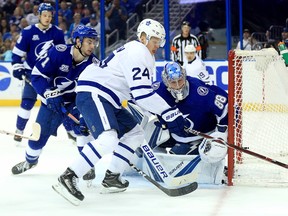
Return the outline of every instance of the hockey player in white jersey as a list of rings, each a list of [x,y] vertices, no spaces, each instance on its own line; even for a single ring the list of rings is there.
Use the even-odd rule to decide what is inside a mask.
[[[191,44],[189,44],[184,48],[185,56],[187,60],[187,62],[185,62],[183,66],[185,69],[188,76],[195,77],[201,80],[206,83],[211,83],[210,77],[208,71],[206,70],[206,66],[202,59],[197,55],[195,46]]]
[[[165,31],[162,25],[157,21],[150,19],[145,19],[138,25],[137,34],[139,41],[131,41],[114,51],[104,60],[99,65],[101,66],[93,65],[88,66],[79,77],[76,102],[77,107],[83,116],[87,125],[95,140],[85,145],[82,151],[75,160],[58,179],[58,184],[52,187],[67,199],[83,200],[84,196],[78,188],[76,179],[81,177],[99,161],[104,154],[113,152],[112,159],[102,183],[107,192],[116,192],[125,191],[130,183],[120,177],[129,164],[136,148],[142,144],[144,140],[144,133],[137,121],[129,111],[122,107],[121,101],[133,99],[141,108],[161,116],[166,123],[168,128],[176,134],[184,129],[184,118],[177,108],[171,108],[158,94],[154,92],[151,86],[152,82],[152,74],[155,69],[155,60],[154,55],[159,47],[163,47],[165,43]]]

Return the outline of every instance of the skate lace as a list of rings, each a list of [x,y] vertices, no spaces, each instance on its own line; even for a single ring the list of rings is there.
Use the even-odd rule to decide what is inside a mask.
[[[77,182],[78,184],[78,180],[75,176],[73,177],[72,178],[72,183],[76,190],[79,191],[79,188]]]
[[[17,170],[21,171],[25,171],[25,168],[26,170],[28,166],[29,167],[28,163],[25,161],[21,163],[20,163],[17,165],[16,166]]]

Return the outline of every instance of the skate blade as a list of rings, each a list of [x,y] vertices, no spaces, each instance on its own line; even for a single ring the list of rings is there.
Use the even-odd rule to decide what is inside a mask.
[[[91,188],[93,186],[92,182],[94,181],[92,180],[84,180],[86,183],[87,188]]]
[[[67,189],[58,182],[58,184],[56,184],[52,185],[53,190],[55,191],[61,196],[73,205],[75,206],[79,206],[81,201],[68,192]]]
[[[100,192],[100,194],[104,194],[117,193],[123,192],[128,188],[121,188],[111,187],[107,188],[103,186],[102,187],[102,188]]]

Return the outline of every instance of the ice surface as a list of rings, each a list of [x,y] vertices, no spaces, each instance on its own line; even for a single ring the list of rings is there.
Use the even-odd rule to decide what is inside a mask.
[[[36,167],[18,176],[11,175],[11,167],[25,159],[25,147],[16,147],[12,136],[0,134],[0,144],[1,148],[0,155],[0,216],[59,216],[108,216],[112,215],[119,216],[142,216],[146,215],[157,216],[234,216],[238,215],[269,216],[288,216],[288,188],[241,187],[237,186],[229,187],[212,187],[200,185],[199,189],[193,193],[180,197],[169,197],[156,188],[140,176],[129,176],[126,178],[130,181],[130,185],[126,192],[115,194],[100,194],[100,184],[110,158],[109,156],[104,157],[102,161],[97,164],[96,169],[97,176],[92,188],[88,188],[84,182],[80,179],[80,188],[85,196],[84,201],[77,207],[73,206],[53,191],[51,186],[57,182],[57,178],[66,168],[70,164],[77,152],[77,148],[68,139],[64,130],[61,126],[58,131],[58,137],[52,137],[44,148]],[[17,108],[0,108],[0,128],[13,132],[15,127]],[[26,129],[25,133],[29,134],[31,131],[31,126],[35,118],[38,108],[35,108]],[[23,146],[27,143],[28,142],[23,142]]]

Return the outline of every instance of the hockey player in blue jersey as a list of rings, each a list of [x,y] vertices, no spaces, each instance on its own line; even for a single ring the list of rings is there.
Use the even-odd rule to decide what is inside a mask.
[[[41,152],[51,135],[56,135],[58,127],[65,121],[70,121],[76,131],[80,131],[78,134],[88,135],[86,130],[84,124],[76,125],[63,111],[67,110],[69,113],[73,113],[78,119],[79,115],[79,112],[75,112],[75,99],[76,95],[75,90],[79,76],[86,66],[99,63],[99,59],[92,53],[99,42],[96,30],[85,26],[79,26],[74,30],[73,37],[73,44],[69,45],[62,44],[54,46],[48,51],[47,55],[39,60],[33,69],[31,77],[32,84],[42,101],[36,120],[41,126],[40,140],[36,141],[29,140],[28,145],[26,148],[25,161],[19,163],[12,168],[12,172],[14,175],[22,173],[36,166]]]
[[[91,133],[93,134],[94,140],[85,145],[81,153],[75,159],[75,160],[58,179],[59,183],[53,186],[53,188],[68,199],[82,201],[84,197],[77,185],[77,178],[80,178],[100,160],[104,154],[113,152],[112,159],[104,178],[102,182],[104,192],[116,192],[125,191],[129,185],[128,181],[121,178],[122,173],[129,166],[129,162],[134,155],[134,150],[144,142],[144,133],[141,127],[131,113],[120,105],[122,101],[133,98],[139,106],[154,113],[161,115],[170,130],[177,134],[177,131],[184,128],[184,123],[183,115],[176,109],[171,107],[156,93],[152,90],[152,74],[155,69],[155,60],[154,56],[159,47],[163,47],[165,43],[165,28],[158,22],[151,19],[144,19],[139,25],[137,29],[137,36],[140,41],[131,41],[111,53],[105,60],[101,61],[100,66],[92,65],[88,66],[79,77],[79,81],[76,89],[77,93],[76,101],[77,107],[83,116]]]
[[[226,92],[217,86],[206,84],[199,79],[186,76],[186,70],[177,63],[174,62],[166,64],[162,73],[162,81],[153,84],[154,90],[172,107],[176,107],[182,112],[185,117],[185,128],[180,133],[176,134],[168,129],[170,136],[163,136],[165,130],[159,131],[156,126],[165,128],[165,122],[158,114],[157,116],[159,121],[155,120],[148,123],[144,128],[149,130],[145,131],[145,136],[151,147],[156,151],[166,153],[168,149],[170,156],[162,156],[164,165],[169,165],[173,164],[173,158],[170,154],[179,155],[175,158],[174,165],[180,159],[183,154],[182,159],[186,160],[188,158],[183,155],[191,155],[189,157],[193,158],[192,155],[200,155],[201,161],[200,165],[201,169],[201,174],[197,183],[203,183],[221,184],[223,176],[225,157],[227,153],[227,147],[211,140],[204,139],[200,136],[196,136],[188,132],[188,128],[208,134],[213,137],[227,141],[228,115],[228,96]],[[161,137],[165,137],[161,143]],[[146,133],[150,130],[150,134]],[[156,139],[158,143],[154,143]]]
[[[205,133],[210,133],[216,130],[218,132],[216,138],[221,135],[226,141],[227,137],[228,114],[227,110],[228,98],[227,93],[219,87],[212,85],[207,85],[199,79],[186,76],[186,71],[177,63],[167,63],[162,74],[162,82],[158,83],[154,83],[154,90],[172,107],[176,107],[186,116],[186,127],[190,127],[198,131]],[[170,151],[173,154],[189,154],[194,151],[191,143],[202,138],[198,137],[183,130],[182,136],[177,135],[172,133],[171,136],[177,145],[173,145]],[[163,121],[160,116],[159,118],[162,123]]]
[[[64,39],[64,35],[62,30],[56,26],[51,24],[54,12],[54,8],[48,3],[41,3],[38,9],[39,23],[34,25],[30,25],[23,30],[12,52],[12,60],[13,76],[20,80],[25,80],[21,103],[20,108],[18,112],[16,126],[16,133],[22,134],[30,117],[31,111],[37,99],[37,94],[32,86],[30,81],[31,77],[31,72],[34,66],[41,56],[45,54],[49,48],[50,48],[54,45],[61,44],[65,43]],[[15,135],[14,139],[17,143],[22,141],[21,137]],[[25,58],[25,61],[22,59]]]

